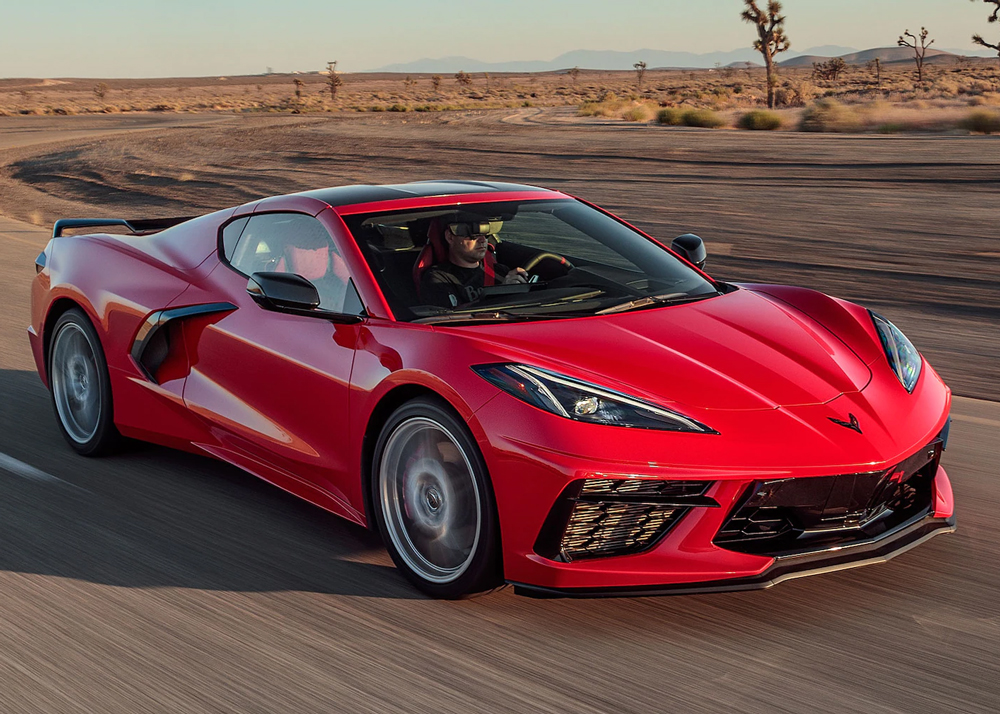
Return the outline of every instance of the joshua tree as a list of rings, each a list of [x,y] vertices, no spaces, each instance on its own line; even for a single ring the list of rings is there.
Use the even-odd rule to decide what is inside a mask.
[[[465,70],[461,70],[454,75],[456,81],[459,85],[467,87],[467,86],[471,85],[473,80],[471,75],[463,71]]]
[[[845,71],[846,67],[846,63],[841,57],[836,57],[822,63],[813,63],[813,72],[815,77],[824,80],[837,81],[841,73]]]
[[[579,66],[571,68],[568,73],[569,73],[571,77],[575,86],[577,84],[580,72]]]
[[[985,4],[994,6],[992,12],[988,18],[988,23],[995,23],[1000,22],[1000,0],[982,0]],[[995,44],[988,43],[982,36],[977,33],[972,38],[972,42],[985,48],[992,49],[998,52],[998,58],[1000,58],[1000,40]]]
[[[327,63],[327,85],[331,96],[331,100],[335,101],[338,90],[343,83],[342,77],[338,74],[336,69],[338,62],[336,61],[331,61]]]
[[[93,91],[96,98],[100,101],[104,101],[106,95],[108,90],[108,84],[101,82],[94,87]]]
[[[880,59],[876,57],[875,59],[871,60],[867,63],[867,69],[875,74],[877,88],[881,90],[881,66]]]
[[[295,95],[297,100],[301,100],[301,95],[302,87],[304,86],[304,82],[300,79],[296,77],[293,81],[295,88]]]
[[[773,109],[775,101],[775,88],[777,84],[777,69],[775,59],[777,55],[789,49],[790,43],[784,31],[785,16],[781,14],[783,5],[776,0],[769,0],[766,11],[762,11],[759,7],[756,0],[744,0],[746,8],[741,16],[744,21],[757,27],[758,39],[753,43],[753,48],[762,54],[766,68],[768,91],[768,107]]]
[[[439,92],[442,79],[440,75],[433,75],[431,79],[432,85],[435,92]]]
[[[639,91],[641,91],[644,77],[647,67],[647,63],[644,61],[639,61],[633,65],[637,76],[637,86]]]
[[[927,50],[934,42],[934,39],[927,43],[928,30],[922,27],[919,37],[910,32],[908,29],[899,38],[897,44],[901,47],[910,47],[914,52],[914,58],[917,69],[918,79],[919,84],[923,82],[923,66]]]

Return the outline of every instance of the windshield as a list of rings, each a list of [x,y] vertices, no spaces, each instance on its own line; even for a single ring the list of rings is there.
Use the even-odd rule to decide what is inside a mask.
[[[613,313],[717,296],[718,288],[667,250],[612,217],[573,199],[551,200],[472,204],[413,211],[345,216],[345,220],[356,239],[397,319],[426,322],[445,322],[548,319]]]

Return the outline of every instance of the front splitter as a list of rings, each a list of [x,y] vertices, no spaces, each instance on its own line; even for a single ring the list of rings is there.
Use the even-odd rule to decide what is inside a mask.
[[[649,586],[590,588],[552,588],[513,582],[516,594],[538,598],[577,598],[632,597],[729,592],[766,589],[788,580],[886,562],[937,535],[954,532],[956,528],[956,517],[942,518],[927,515],[920,516],[876,538],[852,544],[800,554],[776,557],[772,565],[757,576],[729,579]]]

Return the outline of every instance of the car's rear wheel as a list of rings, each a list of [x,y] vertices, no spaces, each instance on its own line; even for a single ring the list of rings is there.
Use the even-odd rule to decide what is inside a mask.
[[[109,452],[118,445],[120,437],[113,421],[112,397],[107,365],[98,335],[86,315],[79,309],[73,308],[61,315],[54,326],[49,351],[49,383],[54,407],[60,430],[71,447],[81,455],[94,456]]]
[[[374,510],[383,539],[397,567],[422,591],[435,597],[456,598],[491,590],[500,584],[499,533],[492,489],[482,457],[466,426],[443,404],[434,399],[420,398],[404,404],[386,421],[376,445],[372,481]]]

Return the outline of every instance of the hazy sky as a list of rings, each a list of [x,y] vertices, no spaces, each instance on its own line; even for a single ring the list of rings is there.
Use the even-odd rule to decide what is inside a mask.
[[[122,77],[249,74],[266,71],[318,70],[335,58],[343,71],[359,71],[422,58],[461,55],[485,61],[548,60],[573,49],[620,50],[653,49],[701,52],[736,49],[753,41],[753,29],[739,21],[741,0],[222,0],[5,0],[0,17],[0,77]],[[941,48],[973,49],[969,37],[975,32],[1000,39],[1000,26],[986,24],[987,5],[967,0],[784,0],[788,35],[797,50],[828,44],[865,48],[893,45],[901,31],[926,25]]]

